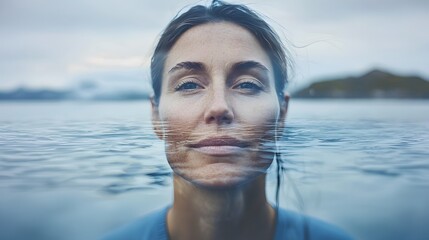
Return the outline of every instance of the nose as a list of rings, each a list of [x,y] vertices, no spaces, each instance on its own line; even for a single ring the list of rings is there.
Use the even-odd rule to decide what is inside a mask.
[[[211,123],[222,124],[229,124],[233,121],[234,117],[234,115],[231,106],[226,98],[227,97],[226,90],[224,89],[222,90],[213,91],[208,100],[208,102],[204,117],[205,122],[209,124]]]

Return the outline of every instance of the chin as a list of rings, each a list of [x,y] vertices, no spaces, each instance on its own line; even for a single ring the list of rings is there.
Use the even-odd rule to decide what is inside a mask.
[[[204,171],[185,174],[177,174],[181,177],[190,183],[197,187],[202,188],[216,190],[240,188],[246,185],[256,179],[257,177],[262,175],[265,171],[262,170],[258,171],[249,172],[243,171],[221,171],[219,168],[219,171],[214,171],[208,172]]]
[[[245,185],[251,181],[252,180],[247,178],[241,177],[226,177],[228,178],[222,177],[218,177],[220,178],[215,178],[199,180],[192,180],[192,182],[191,183],[198,187],[203,188],[217,190],[228,189],[232,189],[241,187]]]

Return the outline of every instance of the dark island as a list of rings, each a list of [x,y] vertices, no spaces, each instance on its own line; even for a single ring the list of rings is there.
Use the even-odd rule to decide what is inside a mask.
[[[20,87],[20,88],[14,90],[8,91],[0,92],[0,100],[45,100],[49,101],[58,100],[65,100],[70,98],[74,95],[71,91],[61,90],[39,89],[41,90],[28,89]]]
[[[293,93],[291,97],[300,98],[379,98],[422,99],[429,99],[429,82],[417,76],[400,76],[379,70],[373,70],[359,77],[349,77],[322,81],[314,83],[307,87]]]
[[[136,90],[121,91],[104,93],[92,93],[86,94],[79,91],[69,90],[61,90],[39,89],[35,89],[20,88],[8,91],[0,92],[0,101],[4,100],[5,101],[48,101],[76,100],[83,100],[106,101],[118,101],[141,100],[145,100],[149,99],[149,93],[144,92]]]

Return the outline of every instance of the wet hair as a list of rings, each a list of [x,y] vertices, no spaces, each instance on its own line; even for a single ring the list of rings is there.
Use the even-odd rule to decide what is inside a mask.
[[[288,69],[290,60],[286,55],[286,49],[279,37],[266,21],[255,12],[244,5],[231,4],[221,1],[214,0],[208,7],[200,5],[194,6],[187,11],[178,15],[167,25],[158,42],[151,60],[151,73],[152,85],[154,93],[154,102],[158,105],[161,92],[164,65],[169,52],[178,39],[188,30],[199,25],[210,23],[223,22],[229,22],[240,26],[252,33],[262,47],[270,58],[274,73],[276,91],[279,97],[280,102],[283,98],[284,90],[288,81]]]

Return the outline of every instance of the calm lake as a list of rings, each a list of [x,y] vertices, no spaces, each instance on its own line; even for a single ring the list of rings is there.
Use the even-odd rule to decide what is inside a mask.
[[[95,239],[105,232],[128,222],[152,210],[165,206],[172,201],[171,171],[164,156],[163,143],[155,137],[150,122],[150,104],[145,101],[119,102],[0,102],[0,239],[56,239],[75,240]],[[320,218],[340,226],[357,239],[429,239],[429,101],[399,100],[293,100],[290,104],[285,135],[281,143],[286,169],[281,194],[281,207],[294,210]],[[268,197],[274,201],[275,172],[273,167],[268,177]]]

